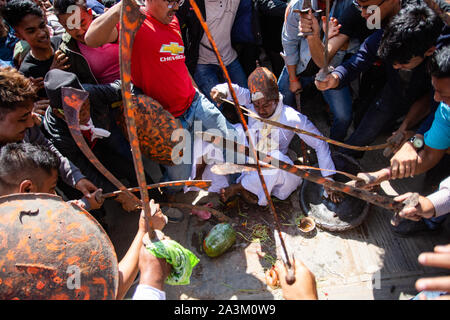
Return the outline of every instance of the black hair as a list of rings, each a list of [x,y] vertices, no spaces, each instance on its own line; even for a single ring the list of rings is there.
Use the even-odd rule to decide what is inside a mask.
[[[116,4],[116,0],[103,0],[101,1],[102,3],[105,7],[106,8],[110,8]]]
[[[14,68],[10,67],[0,67],[0,120],[3,120],[4,115],[26,105],[36,97],[36,88],[31,81],[31,80],[25,77]]]
[[[7,23],[13,28],[20,24],[20,23],[24,17],[31,14],[41,18],[43,18],[44,14],[41,8],[34,2],[30,0],[12,0],[7,2],[7,3],[1,10],[1,14]]]
[[[55,14],[58,16],[58,15],[62,15],[67,13],[71,13],[73,12],[68,12],[69,7],[72,6],[80,6],[86,8],[87,8],[87,5],[85,0],[54,0],[53,2],[53,6]]]
[[[28,143],[10,143],[3,146],[0,150],[0,190],[10,190],[18,186],[23,180],[29,179],[37,184],[41,178],[36,176],[43,171],[48,175],[51,175],[53,170],[58,170],[60,164],[60,160],[56,153],[47,147],[42,145],[36,145]]]
[[[432,76],[438,78],[445,78],[450,77],[450,44],[435,51],[430,61],[429,66],[429,71]]]
[[[391,20],[384,31],[378,51],[378,55],[383,59],[390,63],[397,63],[406,64],[414,57],[424,57],[425,52],[429,49],[434,46],[443,28],[443,24],[440,18],[428,7],[424,5],[409,5],[404,8],[396,15]]]

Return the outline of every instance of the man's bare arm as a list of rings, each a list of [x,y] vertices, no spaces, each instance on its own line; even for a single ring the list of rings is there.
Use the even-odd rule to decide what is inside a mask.
[[[302,89],[301,83],[296,74],[296,65],[286,65],[289,76],[289,85],[290,91],[294,93]]]
[[[119,300],[123,299],[136,278],[139,268],[139,257],[144,235],[149,231],[148,223],[145,218],[145,214],[142,209],[140,218],[138,231],[130,247],[125,255],[119,263],[119,282],[118,291],[116,299]],[[151,221],[154,228],[161,231],[167,222],[167,217],[165,217],[160,209],[158,204],[155,204],[153,198],[150,202],[150,207],[157,211],[152,217]]]
[[[398,159],[395,155],[391,160],[390,175],[390,179],[397,179],[406,178],[410,176],[418,175],[426,172],[438,164],[445,154],[446,150],[435,149],[425,145],[425,148],[419,152],[416,159],[411,161],[401,161],[404,159]],[[411,144],[409,141],[404,144]]]
[[[353,180],[347,183],[353,186],[365,188],[370,188],[371,186],[378,185],[382,182],[387,180],[407,178],[408,177],[421,174],[426,172],[438,164],[448,150],[441,150],[432,148],[427,146],[417,154],[412,144],[408,141],[402,147],[391,160],[391,165],[390,166],[374,172],[360,172],[357,176],[363,180],[361,181],[357,181]]]
[[[119,35],[116,26],[120,19],[120,13],[122,6],[122,2],[119,2],[111,8],[106,12],[94,20],[89,27],[89,28],[85,35],[85,41],[88,46],[93,47],[98,47],[103,45],[109,43],[117,41]]]
[[[116,299],[121,301],[125,296],[132,284],[136,277],[139,270],[138,267],[139,255],[140,249],[142,245],[142,240],[145,234],[143,231],[139,230],[134,239],[130,247],[125,256],[119,263],[119,282],[118,291]]]
[[[323,68],[324,66],[324,53],[325,47],[320,37],[320,27],[318,21],[311,11],[307,14],[301,14],[299,22],[299,31],[305,33],[312,32],[312,34],[306,37],[307,39],[310,50],[311,55],[314,62],[318,67]],[[343,48],[349,39],[347,35],[338,33],[336,36],[330,37],[328,44],[329,60],[331,60],[339,49]],[[336,24],[338,20],[334,20]]]
[[[426,145],[425,144],[425,149],[420,152],[419,153],[419,157],[417,165],[415,174],[417,175],[426,172],[438,164],[445,154],[447,150],[441,150],[432,148]]]
[[[311,56],[314,62],[318,67],[323,68],[324,66],[324,53],[325,47],[321,40],[318,36],[313,35],[308,37],[307,38],[310,50]],[[329,61],[331,60],[340,48],[344,46],[349,39],[345,34],[340,34],[329,40],[328,45],[329,57]]]

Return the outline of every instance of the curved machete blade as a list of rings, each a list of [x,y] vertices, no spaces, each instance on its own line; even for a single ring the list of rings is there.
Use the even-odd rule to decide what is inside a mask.
[[[144,169],[135,120],[135,112],[136,106],[133,104],[131,90],[131,63],[132,51],[135,35],[145,19],[145,16],[141,13],[140,8],[133,0],[123,0],[123,4],[120,16],[120,69],[122,83],[121,87],[124,106],[124,116],[132,152],[134,165],[141,196],[142,204],[145,215],[149,228],[149,234],[150,238],[154,238],[153,226],[151,222],[151,212],[148,191],[146,187],[147,183],[145,178]]]
[[[240,164],[224,163],[222,164],[216,164],[211,167],[211,172],[220,175],[226,175],[245,172],[256,171],[256,165],[252,164],[246,164],[244,165]],[[296,167],[303,170],[310,170],[330,172],[340,174],[349,178],[356,181],[361,181],[364,180],[352,174],[346,172],[334,170],[324,169],[319,168],[311,166],[301,165],[293,165]],[[266,169],[272,169],[277,168],[271,165],[260,164],[261,168]]]
[[[383,149],[391,145],[390,143],[380,144],[382,145],[362,146],[356,146],[348,145],[344,143],[322,136],[294,127],[283,124],[279,122],[259,117],[258,114],[243,106],[239,106],[242,110],[246,111],[245,115],[252,118],[271,125],[288,130],[301,134],[307,135],[312,137],[326,142],[332,144],[345,148],[361,151],[369,151],[374,150]],[[235,103],[227,99],[222,98],[221,101],[233,104]]]
[[[356,188],[336,181],[331,181],[315,174],[312,174],[295,166],[277,159],[275,159],[268,155],[259,152],[259,156],[262,161],[270,164],[276,167],[311,181],[345,193],[389,210],[399,211],[404,207],[404,203],[398,203],[389,197],[371,193],[365,190]],[[204,141],[212,143],[220,147],[232,148],[237,152],[250,156],[251,153],[249,148],[243,145],[230,140],[225,139],[222,137],[213,135],[207,132],[196,132],[196,135],[200,136]]]
[[[181,180],[179,181],[162,182],[154,184],[148,185],[147,186],[147,190],[152,189],[165,187],[188,186],[193,186],[202,189],[206,189],[210,187],[211,185],[211,180]],[[124,191],[121,190],[108,193],[102,194],[102,197],[105,198],[112,197],[117,195]],[[136,192],[139,191],[139,187],[136,187],[132,188],[126,189],[132,192]]]
[[[129,130],[128,125],[132,125],[138,139],[141,152],[150,159],[163,164],[173,165],[172,156],[172,150],[179,141],[172,141],[172,135],[175,130],[181,128],[177,123],[174,116],[164,109],[159,102],[152,98],[143,94],[133,95],[131,89],[131,65],[132,49],[135,36],[146,17],[141,11],[139,4],[132,0],[125,0],[123,4],[121,16],[120,41],[120,59],[122,86],[122,94],[124,105],[123,116],[118,119],[120,126],[132,145],[133,139]]]
[[[71,135],[82,152],[95,167],[112,183],[120,190],[128,194],[131,200],[136,202],[136,206],[140,206],[139,200],[135,195],[128,191],[126,187],[110,172],[102,164],[97,158],[87,144],[81,132],[79,122],[79,114],[82,106],[86,99],[88,99],[89,93],[82,90],[71,88],[63,87],[61,91],[64,113]]]

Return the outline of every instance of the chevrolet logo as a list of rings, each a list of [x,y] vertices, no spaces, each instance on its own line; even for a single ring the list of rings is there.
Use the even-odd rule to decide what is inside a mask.
[[[173,55],[177,55],[181,53],[184,53],[184,46],[180,46],[179,44],[175,42],[171,42],[170,45],[164,44],[162,46],[160,50],[161,53],[170,53]]]

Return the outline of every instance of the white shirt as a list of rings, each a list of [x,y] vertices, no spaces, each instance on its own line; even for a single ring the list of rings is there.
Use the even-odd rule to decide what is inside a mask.
[[[450,177],[445,178],[440,184],[439,189],[440,190],[426,197],[433,203],[433,205],[435,208],[436,217],[441,216],[450,212]]]
[[[283,105],[284,108],[279,118],[278,122],[293,127],[319,135],[323,136],[310,120],[304,115],[289,106]],[[319,167],[323,169],[335,170],[328,144],[324,141],[318,139],[307,135],[299,134],[297,135],[309,146],[316,151]],[[287,154],[290,142],[296,133],[290,130],[277,127],[272,128],[278,130],[279,151],[284,154]],[[256,113],[256,111],[251,101],[250,91],[235,84],[232,84],[233,88],[240,104],[245,106],[250,110]],[[254,138],[259,132],[258,128],[261,126],[262,122],[253,118],[249,117],[248,124],[253,141],[258,141]],[[227,94],[227,99],[231,99],[231,96],[228,91],[228,85],[226,84],[220,84],[214,87],[220,91]],[[323,177],[335,174],[333,172],[321,171]],[[282,99],[278,102],[282,104]]]
[[[166,297],[165,292],[148,285],[143,284],[139,284],[136,289],[134,294],[132,298],[134,300],[166,300]]]

